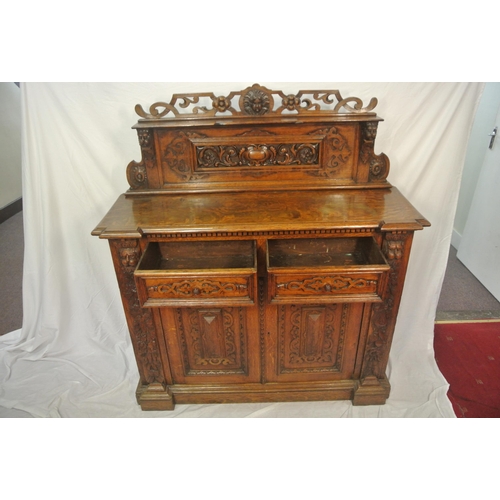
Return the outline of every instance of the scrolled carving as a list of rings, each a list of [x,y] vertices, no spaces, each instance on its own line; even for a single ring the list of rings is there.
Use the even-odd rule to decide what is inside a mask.
[[[135,110],[142,119],[153,120],[163,119],[170,116],[177,120],[194,116],[201,118],[209,118],[224,113],[230,113],[231,117],[242,118],[250,116],[281,115],[285,110],[287,114],[291,113],[317,115],[360,114],[375,115],[372,111],[377,104],[377,98],[372,98],[366,107],[358,97],[343,98],[338,90],[302,90],[295,94],[286,94],[280,90],[271,90],[258,84],[254,85],[243,90],[230,92],[227,96],[217,96],[210,92],[187,94],[174,94],[170,102],[157,102],[151,105],[147,113],[140,104],[136,105]],[[204,106],[193,106],[198,103],[202,97],[208,99],[212,104],[211,108]],[[281,100],[281,106],[274,110],[275,97]],[[239,111],[233,104],[233,98],[238,97]],[[190,112],[181,113],[178,108],[186,109],[191,107]]]
[[[297,143],[292,144],[265,144],[197,146],[196,148],[198,168],[211,168],[250,167],[268,166],[275,165],[279,166],[296,165],[317,165],[319,161],[319,153],[320,147],[319,143]]]
[[[294,373],[308,373],[337,372],[341,368],[349,310],[349,304],[342,304],[340,314],[340,325],[336,331],[335,324],[339,322],[337,318],[340,305],[334,304],[323,306],[280,306],[279,311],[279,374]],[[312,322],[314,326],[306,326]]]
[[[142,154],[142,161],[139,163],[134,161],[130,162],[127,168],[127,179],[132,189],[143,189],[148,187],[148,168],[154,168],[156,163],[153,133],[151,129],[138,129],[138,138]]]
[[[389,171],[389,158],[384,154],[376,155],[374,152],[374,143],[376,138],[378,123],[376,122],[367,122],[363,124],[362,131],[362,140],[360,150],[360,162],[368,165],[369,179],[371,181],[377,181],[384,180],[387,178]]]
[[[331,177],[335,176],[339,168],[346,164],[349,160],[352,153],[347,140],[338,130],[336,127],[331,127],[312,131],[309,135],[323,135],[324,137],[325,150],[324,157],[328,157],[328,160],[324,166],[324,168],[318,171],[309,172],[310,175],[324,177]]]
[[[333,359],[333,335],[334,331],[333,324],[333,312],[336,305],[331,307],[327,312],[325,307],[319,308],[301,308],[296,306],[292,306],[290,339],[289,350],[289,363],[292,364],[331,363]],[[313,321],[318,321],[318,318],[324,315],[327,316],[325,323],[321,345],[315,347],[317,349],[312,349],[307,337],[311,336],[311,332],[303,329],[303,317],[304,313]]]
[[[171,135],[172,139],[164,149],[162,156],[162,160],[174,174],[184,181],[188,181],[205,178],[205,174],[194,174],[190,162],[190,157],[191,139],[204,138],[207,136],[196,132],[186,132],[182,131]]]
[[[176,322],[183,358],[184,370],[186,375],[214,375],[247,374],[247,366],[246,341],[244,333],[245,316],[243,308],[203,309],[177,309]],[[217,324],[215,329],[209,328],[213,324]]]
[[[248,290],[248,283],[231,283],[205,279],[186,280],[149,286],[147,291],[158,293],[166,296],[179,298],[196,297],[224,296],[237,294],[242,291]]]
[[[277,288],[292,292],[315,293],[334,293],[340,291],[344,291],[352,289],[363,290],[370,287],[376,286],[377,281],[364,279],[365,278],[353,278],[346,276],[334,276],[318,277],[301,280],[292,281],[278,284]]]

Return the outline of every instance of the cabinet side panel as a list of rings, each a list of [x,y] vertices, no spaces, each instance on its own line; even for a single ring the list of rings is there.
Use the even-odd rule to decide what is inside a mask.
[[[361,378],[374,377],[380,380],[384,378],[401,298],[414,232],[399,231],[385,233],[382,245],[382,249],[390,268],[384,301],[373,305],[372,307],[370,323],[361,372]]]
[[[165,380],[153,314],[151,310],[141,308],[133,274],[141,256],[141,248],[137,239],[126,239],[122,240],[110,240],[109,242],[114,265],[127,322],[129,329],[142,385],[156,383],[164,384]]]

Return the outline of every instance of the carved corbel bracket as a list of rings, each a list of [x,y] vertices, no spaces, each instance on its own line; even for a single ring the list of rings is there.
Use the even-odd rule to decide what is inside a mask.
[[[142,156],[141,162],[131,161],[127,167],[127,179],[131,188],[134,189],[148,189],[148,172],[156,166],[156,158],[154,146],[154,137],[152,129],[138,129],[138,135],[139,143],[141,148]]]
[[[374,145],[377,133],[378,123],[377,121],[363,123],[362,130],[362,135],[360,149],[360,163],[367,165],[368,179],[370,182],[375,181],[384,181],[388,176],[390,168],[390,162],[388,157],[383,153],[377,156],[374,152]]]

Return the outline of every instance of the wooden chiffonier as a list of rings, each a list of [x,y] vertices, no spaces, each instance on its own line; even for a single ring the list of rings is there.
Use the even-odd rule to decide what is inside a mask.
[[[142,162],[131,161],[126,170],[130,189],[119,198],[92,234],[109,241],[140,377],[137,399],[143,410],[172,410],[175,404],[290,401],[351,400],[355,405],[384,404],[391,389],[385,373],[414,232],[430,225],[386,179],[390,168],[387,156],[373,152],[379,118],[372,110],[378,102],[373,98],[365,108],[359,98],[343,98],[338,91],[318,90],[289,95],[257,85],[222,96],[206,93],[174,95],[169,103],[154,103],[147,112],[136,105],[139,120],[136,127],[142,154]]]

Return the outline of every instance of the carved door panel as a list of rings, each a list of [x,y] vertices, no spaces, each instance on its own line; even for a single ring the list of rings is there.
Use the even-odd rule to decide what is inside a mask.
[[[314,305],[284,305],[276,306],[276,320],[270,325],[268,336],[268,349],[275,354],[269,357],[270,362],[266,366],[266,377],[268,381],[321,381],[347,379],[353,376],[357,347],[359,341],[364,307],[364,303],[333,303]]]
[[[160,316],[167,346],[170,366],[174,383],[193,384],[260,382],[258,329],[256,321],[256,307],[205,307],[203,308],[160,308]]]

